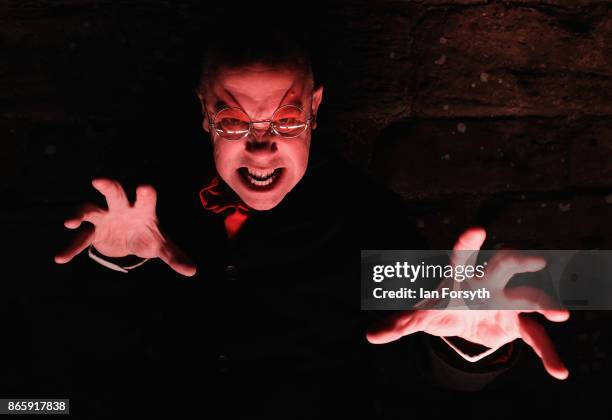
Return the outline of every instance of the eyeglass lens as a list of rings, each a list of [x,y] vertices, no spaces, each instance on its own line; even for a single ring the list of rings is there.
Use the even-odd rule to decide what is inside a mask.
[[[215,130],[218,135],[229,140],[237,140],[242,138],[248,134],[251,126],[251,121],[246,113],[240,109],[236,108],[228,108],[217,113],[213,122]],[[274,113],[271,123],[273,130],[279,135],[285,137],[295,137],[301,134],[307,128],[308,118],[303,110],[296,106],[288,105],[280,108]]]

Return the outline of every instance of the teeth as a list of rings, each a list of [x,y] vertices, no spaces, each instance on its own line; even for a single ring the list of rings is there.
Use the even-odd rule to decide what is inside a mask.
[[[261,187],[269,185],[278,177],[278,172],[275,172],[275,170],[263,171],[247,168],[248,178],[249,182],[254,185]]]
[[[274,169],[266,171],[256,170],[249,168],[247,168],[248,172],[249,175],[253,177],[261,179],[265,179],[269,177],[274,173]]]
[[[272,183],[274,179],[275,178],[270,178],[264,181],[260,181],[253,178],[254,177],[249,176],[249,181],[253,184],[257,186],[266,186]]]

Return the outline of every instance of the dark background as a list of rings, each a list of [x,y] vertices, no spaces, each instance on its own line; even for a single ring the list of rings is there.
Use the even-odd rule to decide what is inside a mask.
[[[287,20],[295,20],[294,30],[308,39],[314,49],[316,76],[326,88],[318,122],[326,141],[350,161],[398,193],[417,208],[417,225],[435,248],[446,249],[466,226],[479,223],[488,229],[487,248],[505,247],[554,249],[611,248],[612,226],[609,220],[612,199],[612,3],[587,1],[424,1],[285,4]],[[56,267],[51,257],[70,238],[61,223],[84,200],[100,200],[90,186],[91,177],[104,175],[120,179],[130,190],[139,183],[201,182],[210,165],[208,139],[200,128],[198,103],[193,90],[199,52],[206,43],[209,24],[226,20],[230,31],[233,14],[243,12],[235,5],[206,5],[198,1],[151,1],[59,0],[55,1],[0,1],[0,131],[2,138],[0,173],[1,216],[6,250],[1,286],[9,351],[13,355],[2,385],[7,395],[72,395],[70,367],[74,336],[80,328],[103,328],[119,296],[131,296],[124,279],[85,280],[78,273],[91,262],[83,255],[68,266]],[[541,390],[556,412],[579,413],[594,406],[584,395],[596,392],[610,371],[610,314],[602,312],[576,312],[565,326],[550,328],[573,375],[563,384],[548,379],[536,362],[532,373],[548,386]],[[519,397],[481,394],[478,404],[495,408]],[[71,317],[85,307],[99,323],[81,326]],[[274,16],[263,13],[253,15],[254,34],[258,25],[274,25]],[[117,342],[135,339],[139,331],[115,331]],[[281,6],[261,4],[278,12]]]

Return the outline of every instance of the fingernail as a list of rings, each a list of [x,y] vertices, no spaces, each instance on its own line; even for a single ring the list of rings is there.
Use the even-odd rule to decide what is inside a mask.
[[[104,183],[104,179],[98,178],[92,180],[92,185],[96,188],[102,188]]]
[[[565,368],[560,368],[556,373],[555,377],[560,380],[564,380],[568,378],[569,374],[569,371]]]

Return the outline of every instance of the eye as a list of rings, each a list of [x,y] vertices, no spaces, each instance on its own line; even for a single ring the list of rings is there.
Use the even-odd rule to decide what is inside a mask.
[[[274,129],[281,135],[287,137],[295,137],[302,133],[307,128],[307,117],[304,112],[300,108],[293,106],[286,106],[279,109],[275,115],[273,123]]]
[[[214,121],[216,132],[221,136],[231,140],[242,138],[250,130],[250,121],[247,115],[240,110],[231,108],[232,109],[225,109],[217,114]]]
[[[305,122],[296,118],[285,118],[277,121],[277,126],[279,129],[286,130],[291,130],[303,128],[305,124]]]
[[[246,126],[248,130],[248,126],[250,124],[246,121],[234,118],[224,118],[220,120],[218,124],[222,127],[229,130],[234,129],[238,129],[243,128]]]
[[[218,129],[228,134],[242,135],[249,131],[249,122],[238,119],[232,118],[224,118],[219,121],[218,125]]]

